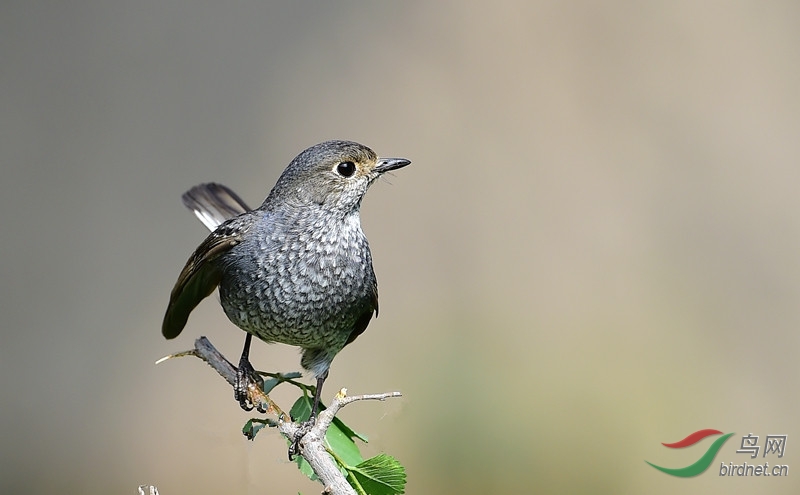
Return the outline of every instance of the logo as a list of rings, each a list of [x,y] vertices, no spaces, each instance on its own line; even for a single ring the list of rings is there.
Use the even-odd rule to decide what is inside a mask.
[[[651,466],[667,474],[679,477],[691,477],[696,476],[708,469],[719,451],[725,443],[735,433],[728,433],[716,439],[713,443],[697,462],[682,468],[667,468],[645,461]],[[671,449],[688,447],[697,443],[707,437],[714,435],[722,435],[721,431],[713,429],[705,429],[696,431],[680,441],[673,443],[663,443],[661,444]]]
[[[708,469],[725,443],[734,433],[723,434],[721,431],[713,429],[704,429],[692,433],[682,440],[674,443],[661,443],[665,446],[672,449],[689,447],[696,444],[707,437],[720,435],[697,461],[688,466],[680,468],[666,468],[646,461],[650,466],[669,475],[686,478],[697,476]],[[753,464],[746,462],[739,464],[732,462],[727,463],[723,461],[720,465],[719,476],[788,476],[789,465],[783,464],[776,464],[772,466],[764,460],[762,464]],[[763,448],[763,457],[766,458],[768,454],[773,455],[780,459],[784,457],[788,435],[782,434],[771,434],[766,436]],[[759,436],[750,433],[741,439],[741,447],[734,452],[738,454],[749,454],[751,459],[757,459],[762,446],[758,445]]]

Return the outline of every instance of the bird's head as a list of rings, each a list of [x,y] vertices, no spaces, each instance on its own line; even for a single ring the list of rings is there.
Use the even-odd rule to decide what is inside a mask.
[[[313,146],[300,153],[287,167],[264,203],[263,207],[273,209],[277,207],[292,208],[321,208],[330,212],[345,214],[359,208],[362,199],[371,184],[384,173],[409,165],[409,160],[401,158],[379,158],[369,147],[350,141],[328,141]]]

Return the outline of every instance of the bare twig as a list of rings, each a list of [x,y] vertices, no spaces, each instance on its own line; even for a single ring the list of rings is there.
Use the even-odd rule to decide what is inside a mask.
[[[308,463],[325,488],[323,493],[334,495],[357,495],[355,491],[342,474],[337,464],[325,448],[325,433],[339,410],[350,403],[363,400],[383,400],[402,396],[399,392],[350,396],[346,396],[346,389],[341,389],[335,396],[332,402],[325,410],[320,412],[314,425],[299,442],[300,454]],[[236,380],[236,369],[204,336],[195,340],[195,349],[166,357],[158,362],[173,357],[193,355],[204,361],[233,386]],[[277,429],[289,439],[293,439],[302,426],[298,423],[293,422],[263,391],[260,385],[250,385],[249,395],[252,405],[260,405],[270,413],[277,416]]]

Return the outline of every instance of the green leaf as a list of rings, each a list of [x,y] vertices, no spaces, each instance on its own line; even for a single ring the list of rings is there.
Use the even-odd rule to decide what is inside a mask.
[[[344,462],[349,466],[353,466],[359,464],[364,460],[355,442],[336,425],[336,423],[332,423],[329,427],[326,433],[326,441],[330,449]]]
[[[371,495],[388,495],[403,494],[406,481],[406,475],[404,467],[394,458],[386,454],[380,454],[362,462],[354,467],[350,467],[349,470],[355,477],[364,489]]]
[[[347,425],[338,417],[334,417],[333,422],[348,438],[353,439],[357,438],[363,442],[368,444],[368,437],[365,435],[354,431]]]
[[[248,440],[253,440],[258,432],[268,424],[266,421],[254,418],[251,418],[243,427],[242,431]]]
[[[313,481],[317,481],[318,479],[310,465],[302,456],[298,456],[295,458],[295,462],[298,466],[298,469],[310,479]]]
[[[262,373],[262,375],[270,376],[270,378],[265,378],[263,384],[263,389],[265,394],[269,394],[276,386],[289,380],[297,379],[302,377],[302,374],[298,372],[290,372],[286,373]]]
[[[290,410],[290,415],[293,421],[301,422],[305,421],[310,417],[311,407],[311,403],[307,395],[305,394],[297,399]],[[308,462],[301,456],[296,456],[295,461],[300,471],[312,480],[316,481],[317,478]],[[286,437],[287,445],[291,446],[292,440]]]
[[[263,381],[263,388],[264,394],[268,395],[275,387],[281,383],[282,383],[279,379],[275,378],[268,378]]]
[[[306,421],[310,417],[311,409],[312,405],[311,400],[306,394],[304,394],[297,399],[290,410],[290,415],[293,421],[301,422]]]
[[[290,414],[293,420],[302,422],[307,420],[310,416],[312,402],[312,398],[304,394],[298,399],[290,410]],[[347,438],[352,439],[357,438],[365,443],[368,443],[368,437],[353,430],[338,417],[334,417],[333,423]],[[326,407],[321,401],[319,407],[321,411],[326,409]]]
[[[348,466],[355,466],[363,461],[363,457],[360,452],[353,439],[355,433],[347,426],[343,431],[334,420],[326,432],[326,442],[331,451]],[[312,401],[310,397],[304,394],[295,402],[290,411],[291,417],[296,421],[302,422],[307,420],[310,416]],[[299,469],[311,479],[316,479],[309,465],[302,456],[298,456],[296,460]],[[287,439],[287,443],[291,444],[291,440]],[[321,403],[321,409],[325,409]]]

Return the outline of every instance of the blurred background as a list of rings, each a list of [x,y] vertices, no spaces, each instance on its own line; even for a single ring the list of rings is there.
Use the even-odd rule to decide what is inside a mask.
[[[271,430],[248,443],[239,431],[250,415],[240,410],[229,388],[211,369],[192,357],[154,365],[160,357],[189,348],[203,334],[230,358],[238,358],[244,334],[229,324],[213,296],[197,309],[179,340],[165,341],[159,331],[169,292],[182,266],[207,231],[180,203],[180,193],[199,182],[218,181],[233,187],[250,205],[259,205],[287,163],[305,147],[335,137],[363,142],[381,155],[408,157],[414,164],[373,186],[361,209],[381,289],[381,317],[334,361],[326,396],[345,386],[354,394],[401,390],[402,400],[351,405],[341,418],[371,437],[364,455],[389,452],[408,468],[407,493],[798,493],[800,349],[800,4],[794,1],[725,2],[284,2],[10,2],[0,4],[0,205],[2,212],[0,388],[0,493],[134,493],[139,483],[155,484],[162,493],[319,493],[286,459],[286,444]],[[680,468],[697,460],[713,440],[677,452],[661,446],[705,427],[734,433],[705,474],[689,480],[664,475],[644,462]],[[299,353],[289,346],[256,344],[251,360],[260,370],[299,370]],[[734,452],[746,435],[788,434],[786,455],[755,459]],[[719,478],[719,464],[789,464],[788,478]],[[287,408],[297,395],[289,388],[274,397]]]

